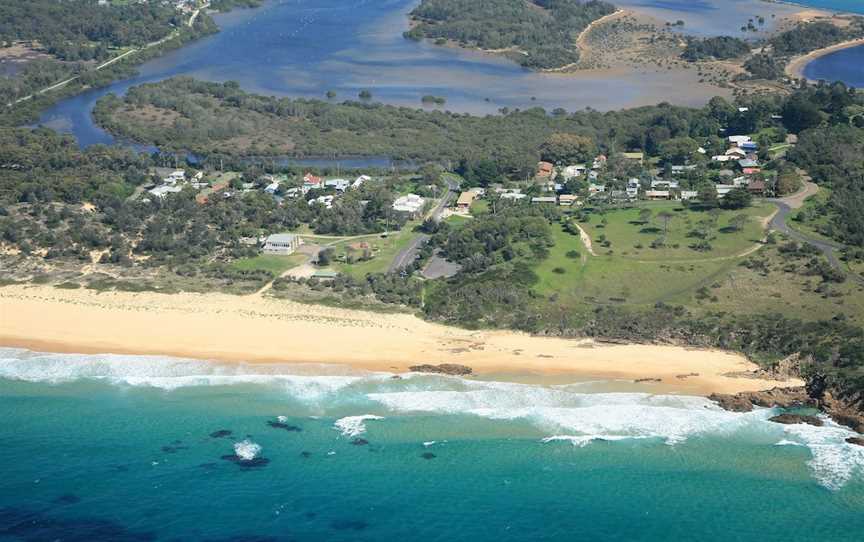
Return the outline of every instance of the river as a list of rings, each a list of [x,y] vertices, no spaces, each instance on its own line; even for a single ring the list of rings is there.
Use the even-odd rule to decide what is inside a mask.
[[[404,106],[421,107],[421,97],[428,94],[446,97],[448,110],[477,114],[493,114],[503,107],[518,108],[540,106],[550,110],[559,106],[572,111],[588,107],[605,110],[667,102],[683,105],[701,105],[717,92],[715,88],[699,82],[695,70],[636,70],[566,76],[531,72],[501,57],[406,40],[401,35],[408,27],[407,14],[418,0],[268,0],[263,7],[214,16],[222,31],[141,65],[137,76],[63,100],[45,112],[39,124],[74,134],[82,146],[114,143],[114,138],[95,125],[90,114],[96,101],[107,93],[123,94],[129,87],[182,74],[213,81],[237,80],[248,91],[270,95],[323,98],[327,90],[337,92],[336,100],[355,99],[360,90],[369,89],[377,101]],[[684,33],[736,33],[747,17],[767,16],[766,29],[773,23],[769,13],[788,14],[799,8],[750,0],[618,0],[617,5],[645,12],[661,20],[685,20]]]

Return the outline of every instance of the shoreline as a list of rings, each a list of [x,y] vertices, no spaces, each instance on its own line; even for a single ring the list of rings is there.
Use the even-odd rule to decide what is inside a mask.
[[[564,377],[578,381],[604,379],[615,380],[650,380],[643,391],[654,393],[660,388],[670,392],[697,395],[751,391],[802,384],[799,380],[780,381],[726,376],[757,368],[740,354],[662,345],[605,345],[591,340],[541,337],[510,331],[474,331],[427,322],[409,314],[384,314],[279,301],[256,295],[127,293],[56,289],[51,286],[12,286],[0,287],[0,345],[56,353],[160,355],[224,362],[303,364],[335,364],[365,371],[406,372],[411,365],[451,363],[470,366],[478,376],[503,374],[559,380]]]
[[[793,58],[787,65],[785,69],[785,74],[792,79],[806,79],[811,83],[816,81],[808,79],[804,74],[806,67],[812,62],[822,57],[838,51],[860,46],[864,46],[864,38],[860,38],[843,42],[824,48],[816,50],[804,55]]]

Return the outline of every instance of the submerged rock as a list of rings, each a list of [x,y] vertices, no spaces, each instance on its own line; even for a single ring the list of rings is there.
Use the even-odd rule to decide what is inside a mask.
[[[77,495],[71,494],[63,494],[54,499],[53,503],[61,505],[69,505],[78,503],[81,499]]]
[[[359,446],[363,446],[369,444],[369,441],[363,438],[357,437],[358,438],[354,438],[351,442],[352,445]]]
[[[210,433],[209,437],[213,438],[222,438],[231,436],[233,433],[233,431],[224,429],[223,429]]]
[[[358,531],[366,529],[368,527],[368,523],[363,520],[336,520],[331,523],[331,527],[335,530],[351,530]]]
[[[267,424],[272,428],[278,429],[282,429],[289,432],[301,432],[302,428],[298,426],[292,425],[279,421],[268,421]]]
[[[426,364],[409,366],[409,370],[413,372],[425,373],[442,374],[460,376],[472,374],[473,370],[472,368],[464,365],[454,364],[442,364],[436,365]]]
[[[437,457],[434,453],[428,452],[426,452],[420,455],[420,457],[424,459],[429,460],[433,459],[436,457]]]
[[[235,454],[221,456],[221,459],[236,463],[241,467],[248,468],[262,467],[267,465],[270,461],[269,459],[262,457],[255,457],[251,459],[245,459]]]
[[[308,451],[302,451],[300,454],[301,457],[306,458],[307,458],[311,457],[312,453]]]
[[[819,418],[815,416],[794,414],[790,413],[784,413],[769,419],[769,421],[782,424],[807,424],[819,427],[823,426],[823,421]]]

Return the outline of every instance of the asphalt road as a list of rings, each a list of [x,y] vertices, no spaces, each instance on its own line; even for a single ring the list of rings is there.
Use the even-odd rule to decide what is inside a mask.
[[[394,273],[403,269],[412,263],[417,257],[419,250],[429,241],[430,236],[426,234],[420,234],[407,246],[398,253],[394,258],[388,269],[388,273]],[[425,217],[439,222],[442,213],[453,200],[459,187],[458,183],[450,178],[446,180],[448,188],[447,193],[440,199],[436,205]]]

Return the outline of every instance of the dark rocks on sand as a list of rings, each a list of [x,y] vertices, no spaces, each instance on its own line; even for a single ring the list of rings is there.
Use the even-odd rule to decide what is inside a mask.
[[[815,416],[794,414],[790,413],[784,413],[770,418],[770,421],[782,424],[799,424],[803,423],[819,427],[823,426],[823,421]]]
[[[847,443],[860,446],[864,446],[864,438],[860,437],[847,437],[845,440]]]
[[[289,432],[300,432],[303,430],[299,426],[291,425],[283,422],[273,421],[268,421],[267,424],[272,428],[278,429],[282,429]]]
[[[244,459],[234,454],[220,456],[221,459],[233,462],[244,468],[253,468],[266,466],[270,461],[269,459],[262,457],[256,457],[252,459]]]
[[[0,534],[4,539],[28,541],[58,540],[69,541],[102,541],[123,542],[149,542],[158,539],[154,533],[133,531],[125,525],[101,518],[59,518],[50,516],[39,510],[7,507],[0,507]]]
[[[421,458],[428,460],[434,459],[437,456],[433,453],[429,452],[426,452],[420,455]]]
[[[302,458],[307,458],[311,457],[312,453],[308,451],[302,451],[300,454]]]
[[[426,364],[409,366],[409,370],[413,372],[425,373],[442,374],[460,376],[472,374],[473,370],[471,367],[457,364],[442,364],[436,365]]]
[[[365,439],[358,437],[354,438],[351,442],[352,445],[359,446],[364,446],[370,443],[369,442],[369,441]]]
[[[230,430],[221,429],[211,433],[209,436],[212,438],[222,438],[231,436],[234,432]]]
[[[682,374],[676,375],[677,380],[678,379],[685,379],[691,377],[696,377],[700,376],[699,373],[685,373],[687,374]]]
[[[662,382],[662,378],[640,378],[634,380],[634,383],[655,382]]]
[[[753,410],[754,406],[770,408],[776,407],[789,409],[807,407],[817,407],[816,402],[809,397],[804,387],[790,387],[784,388],[776,387],[769,390],[750,392],[744,392],[736,394],[712,394],[708,398],[718,403],[723,409],[735,412],[748,412]]]
[[[160,447],[163,453],[167,453],[171,454],[175,453],[180,450],[184,450],[189,448],[187,446],[173,445],[168,445]]]

